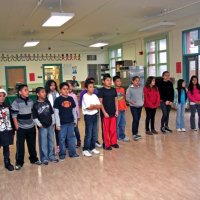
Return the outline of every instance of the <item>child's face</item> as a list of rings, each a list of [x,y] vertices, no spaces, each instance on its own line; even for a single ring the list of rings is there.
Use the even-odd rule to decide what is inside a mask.
[[[104,86],[109,87],[111,87],[112,83],[112,79],[110,78],[106,78],[103,82]]]
[[[122,82],[121,84],[121,79],[117,79],[114,83],[116,87],[121,87],[121,86]]]
[[[186,84],[185,86],[185,82],[182,82],[182,87],[185,88]]]
[[[64,96],[68,96],[69,91],[69,87],[67,86],[63,86],[61,90],[61,94]]]
[[[0,104],[3,104],[5,100],[5,96],[6,98],[5,93],[0,93]]]
[[[153,79],[151,83],[152,86],[155,86],[155,79]]]
[[[24,97],[28,97],[29,96],[29,92],[28,87],[25,87],[20,90],[22,91],[19,91],[20,96]]]
[[[165,73],[163,77],[164,80],[166,81],[170,80],[170,74],[169,73]]]
[[[195,85],[197,84],[197,78],[193,78],[192,81],[194,86]]]
[[[42,99],[46,99],[46,93],[45,89],[44,89],[40,90],[40,91],[37,95],[38,97]]]
[[[54,91],[56,87],[55,88],[55,83],[53,81],[50,86],[50,90],[53,92]]]
[[[89,84],[87,90],[90,94],[93,94],[94,92],[94,84]]]
[[[139,86],[140,80],[141,79],[137,78],[133,81],[132,80],[133,85],[137,87]]]

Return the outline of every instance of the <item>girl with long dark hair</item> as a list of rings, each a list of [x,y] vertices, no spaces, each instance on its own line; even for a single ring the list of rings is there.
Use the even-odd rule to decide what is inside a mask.
[[[159,133],[155,130],[155,118],[156,110],[160,104],[160,95],[157,87],[155,84],[155,77],[151,76],[150,75],[147,79],[146,84],[144,88],[144,105],[146,113],[146,117],[145,124],[146,134],[150,135],[157,134]],[[151,120],[151,129],[149,129],[149,124]]]
[[[189,86],[188,89],[188,98],[190,102],[190,109],[191,113],[190,118],[190,125],[192,130],[197,131],[197,129],[195,123],[195,116],[196,110],[198,113],[198,127],[200,130],[200,86],[198,81],[198,77],[196,76],[192,76],[190,80]]]
[[[176,117],[176,128],[178,132],[185,132],[185,119],[184,117],[185,111],[187,100],[187,94],[185,85],[185,81],[183,79],[179,79],[177,83],[177,87],[175,91],[175,98],[174,103],[177,110]]]

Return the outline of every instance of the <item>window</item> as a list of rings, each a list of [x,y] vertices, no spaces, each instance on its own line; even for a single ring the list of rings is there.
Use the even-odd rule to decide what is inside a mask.
[[[117,48],[113,48],[109,50],[109,54],[110,70],[111,76],[115,76],[116,74],[116,61],[121,61],[122,59],[122,48],[120,47],[115,47]]]
[[[152,39],[146,40],[145,44],[146,48],[146,56],[147,70],[147,74],[150,76],[161,76],[163,72],[167,70],[168,66],[168,53],[167,42],[167,38],[168,37],[164,36],[157,39]]]

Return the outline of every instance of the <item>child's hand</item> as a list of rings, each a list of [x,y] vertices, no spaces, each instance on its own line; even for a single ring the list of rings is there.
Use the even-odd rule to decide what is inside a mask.
[[[77,125],[76,121],[75,123],[74,121],[74,127],[78,126]]]
[[[19,129],[19,125],[17,125],[19,124],[15,125],[15,129],[18,130]]]
[[[109,117],[108,113],[104,113],[104,117],[106,118],[110,118]]]
[[[170,105],[168,104],[171,102],[167,101],[165,103],[166,105]]]
[[[137,101],[133,100],[130,102],[134,105],[137,103],[135,102]]]
[[[115,116],[116,117],[118,117],[118,111],[116,111]]]
[[[169,102],[170,107],[173,103],[169,101]]]
[[[56,126],[56,130],[60,131],[61,127],[60,129],[60,126]]]

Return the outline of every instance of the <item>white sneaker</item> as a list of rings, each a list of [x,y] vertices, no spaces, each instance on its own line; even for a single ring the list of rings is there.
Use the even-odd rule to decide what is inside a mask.
[[[91,149],[91,153],[94,153],[95,155],[100,154],[100,151],[96,150],[97,149],[93,149],[92,151]]]
[[[122,140],[125,142],[130,142],[130,141],[129,137],[125,136],[126,137]]]
[[[184,128],[181,129],[182,132],[186,132],[186,129]]]
[[[179,127],[177,130],[177,132],[181,132],[182,131]]]
[[[83,156],[90,157],[93,155],[89,152],[90,151],[85,150],[82,152]]]

